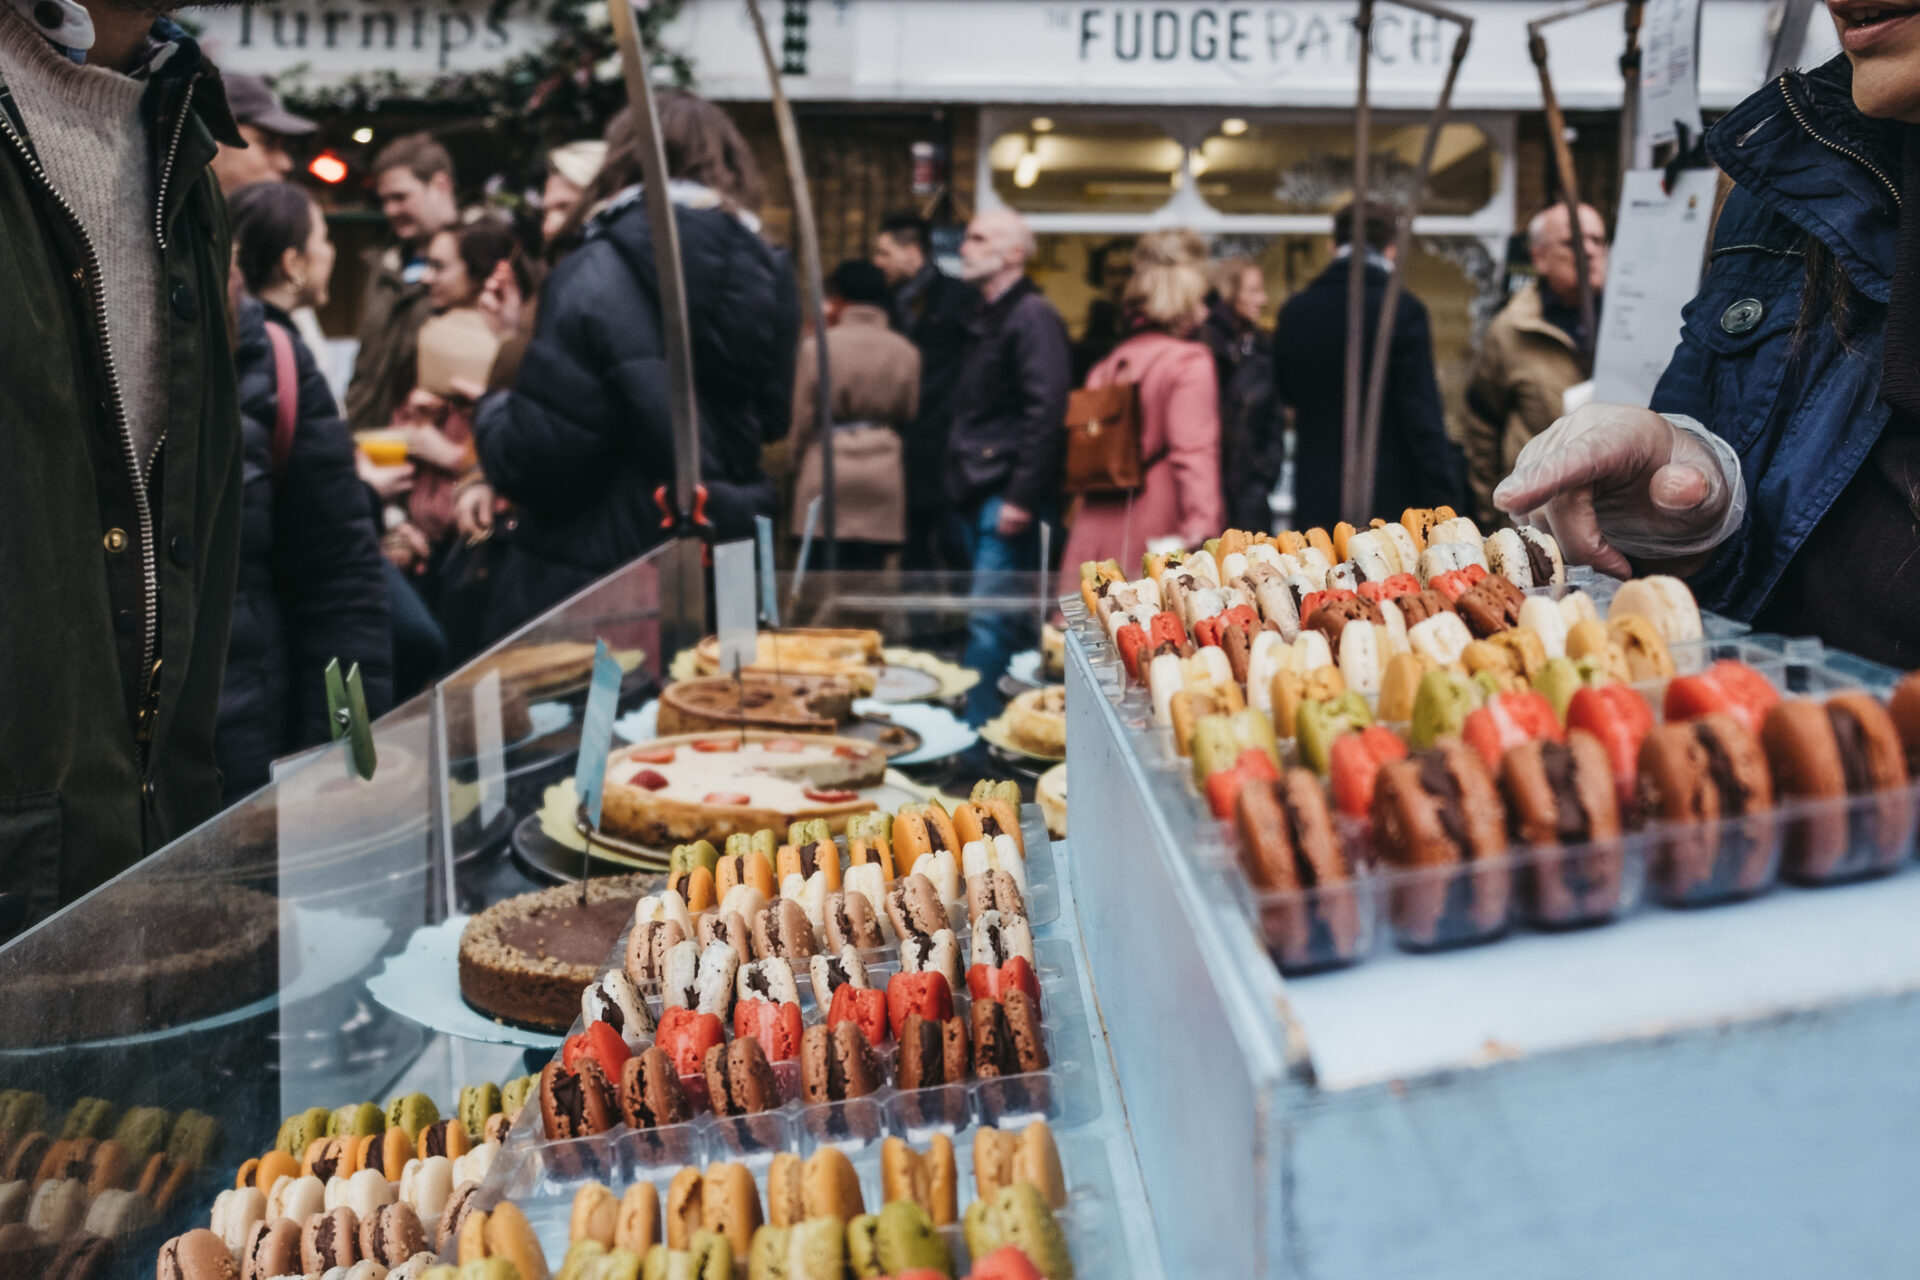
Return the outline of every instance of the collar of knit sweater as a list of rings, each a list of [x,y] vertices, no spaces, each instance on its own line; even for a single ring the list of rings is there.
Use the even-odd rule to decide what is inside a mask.
[[[38,35],[60,58],[75,64],[85,64],[96,37],[91,19],[84,7],[74,0],[5,0],[0,5],[0,15],[18,15],[20,23],[6,22],[7,27],[23,27]],[[168,18],[162,17],[155,20],[147,45],[131,75],[135,79],[145,78],[157,71],[174,55],[185,32]],[[9,39],[19,33],[9,29],[3,34]]]

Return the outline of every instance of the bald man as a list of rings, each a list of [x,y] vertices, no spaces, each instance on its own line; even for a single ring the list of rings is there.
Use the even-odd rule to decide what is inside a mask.
[[[1025,274],[1037,246],[1025,219],[1007,209],[979,213],[969,225],[961,247],[962,276],[980,291],[982,303],[969,323],[955,391],[947,454],[947,487],[981,592],[999,594],[993,571],[1039,571],[1038,521],[1056,519],[1061,480],[1064,414],[1071,383],[1071,352],[1063,320]],[[1015,651],[1037,643],[1032,616],[979,610],[970,619],[966,664],[983,677],[969,694],[968,720],[978,726],[999,713],[998,677]]]
[[[1577,266],[1565,203],[1553,203],[1534,217],[1528,227],[1530,253],[1538,278],[1518,291],[1491,323],[1468,385],[1468,459],[1476,518],[1482,522],[1503,522],[1491,504],[1491,490],[1510,472],[1522,446],[1562,416],[1564,391],[1588,377],[1579,357],[1580,325]],[[1607,273],[1608,249],[1604,220],[1591,206],[1580,207],[1596,317]]]

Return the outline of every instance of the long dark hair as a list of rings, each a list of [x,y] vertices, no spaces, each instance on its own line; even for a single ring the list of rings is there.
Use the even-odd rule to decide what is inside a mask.
[[[669,177],[697,183],[714,190],[728,210],[758,212],[763,192],[757,164],[747,143],[723,108],[688,92],[668,91],[658,94],[656,104]],[[640,142],[631,108],[616,114],[604,135],[609,145],[604,165],[552,241],[552,253],[563,254],[576,245],[587,217],[611,196],[642,181]]]
[[[297,185],[278,181],[263,181],[240,188],[228,200],[235,258],[247,291],[257,294],[280,279],[282,257],[288,248],[304,252],[311,233],[315,212],[313,199]]]
[[[482,287],[501,261],[509,261],[522,295],[531,297],[534,282],[516,236],[510,226],[492,219],[483,219],[454,230],[457,251],[465,267],[470,282],[476,291]]]

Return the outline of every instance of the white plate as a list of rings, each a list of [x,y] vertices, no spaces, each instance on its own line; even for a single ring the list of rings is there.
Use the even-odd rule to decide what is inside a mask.
[[[1030,687],[1040,687],[1049,682],[1041,676],[1042,659],[1038,649],[1029,649],[1016,654],[1010,660],[1005,672],[1015,680]]]
[[[979,739],[977,733],[944,707],[922,703],[891,703],[876,699],[859,699],[852,704],[855,714],[879,714],[920,735],[923,744],[915,751],[889,759],[889,767],[918,765],[944,759],[968,749]],[[616,734],[628,742],[650,741],[657,737],[658,701],[650,701],[638,710],[617,719],[614,724]]]
[[[923,703],[890,703],[875,699],[860,699],[851,704],[853,711],[860,715],[878,714],[918,734],[922,744],[918,749],[889,759],[890,767],[919,765],[945,759],[968,749],[978,741],[978,733],[944,707]]]
[[[516,1045],[526,1048],[554,1050],[560,1048],[564,1037],[501,1024],[475,1011],[464,1002],[459,989],[458,956],[460,937],[470,917],[461,914],[414,932],[402,953],[388,958],[382,970],[367,982],[368,991],[382,1006],[414,1022],[453,1037],[480,1042]]]

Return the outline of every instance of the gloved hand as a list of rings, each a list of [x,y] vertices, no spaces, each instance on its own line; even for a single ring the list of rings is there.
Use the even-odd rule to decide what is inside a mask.
[[[1712,549],[1739,527],[1747,505],[1744,481],[1732,448],[1692,419],[1625,405],[1589,404],[1562,418],[1522,448],[1512,473],[1493,490],[1497,508],[1553,533],[1566,559],[1624,578],[1633,572],[1626,558],[1673,559]]]

